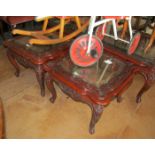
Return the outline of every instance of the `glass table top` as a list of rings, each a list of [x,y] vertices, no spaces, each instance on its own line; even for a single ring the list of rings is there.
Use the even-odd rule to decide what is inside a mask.
[[[72,63],[72,62],[69,56],[64,58],[56,64],[57,65],[53,67],[53,69],[59,72],[62,70],[70,74],[73,78],[82,80],[83,82],[87,83],[96,87],[100,87],[102,85],[106,84],[114,78],[116,78],[122,73],[126,70],[128,69],[128,64],[121,61],[104,53],[100,60],[95,64],[93,66],[87,67],[86,68],[80,67]]]

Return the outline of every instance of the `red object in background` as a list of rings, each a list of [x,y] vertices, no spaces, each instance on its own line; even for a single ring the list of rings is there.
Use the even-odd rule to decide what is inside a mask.
[[[129,45],[128,52],[128,54],[133,54],[135,51],[138,45],[141,38],[141,34],[140,33],[136,33],[132,39]]]
[[[0,16],[0,20],[1,20],[10,25],[14,25],[26,22],[34,20],[35,16]]]
[[[103,25],[98,26],[95,32],[95,35],[101,40],[103,40],[105,35],[104,34],[106,33],[107,27],[105,23],[103,28]],[[103,31],[103,32],[102,33],[102,31]]]
[[[103,16],[103,18],[109,19],[110,18],[120,20],[121,19],[125,19],[127,17],[125,16]]]
[[[72,43],[70,50],[70,57],[74,64],[75,64],[82,67],[86,67],[90,66],[94,64],[99,60],[102,55],[103,51],[103,47],[102,43],[96,36],[92,36],[90,53],[89,54],[85,53],[87,52],[88,44],[89,35],[83,35],[79,37]]]

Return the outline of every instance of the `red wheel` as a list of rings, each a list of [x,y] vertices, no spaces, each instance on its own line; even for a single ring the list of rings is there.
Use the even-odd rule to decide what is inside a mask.
[[[138,46],[141,36],[141,34],[139,32],[135,34],[131,41],[129,45],[128,52],[128,54],[133,54]]]
[[[95,35],[101,40],[103,40],[105,35],[104,35],[106,32],[107,27],[106,24],[104,24],[99,26],[98,26],[95,32]]]
[[[75,39],[70,48],[70,57],[74,64],[75,64],[82,67],[86,67],[90,66],[94,64],[99,60],[102,55],[103,51],[103,47],[102,43],[99,38],[95,37],[97,36],[92,36],[91,46],[90,53],[90,54],[85,53],[87,52],[88,44],[89,35],[83,35],[81,36],[76,39]]]

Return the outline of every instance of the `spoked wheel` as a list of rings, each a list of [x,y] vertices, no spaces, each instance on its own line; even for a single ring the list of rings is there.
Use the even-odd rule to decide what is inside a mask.
[[[137,32],[132,39],[129,45],[128,49],[127,53],[128,51],[128,55],[129,53],[130,55],[134,53],[138,46],[139,42],[141,38],[141,34],[138,32]]]
[[[103,51],[103,45],[99,38],[93,35],[92,37],[91,44],[91,48],[89,53],[87,55],[87,51],[88,45],[89,35],[83,35],[79,37],[72,43],[72,44],[70,48],[70,57],[74,64],[75,64],[82,67],[86,67],[90,66],[94,64],[99,60],[102,55]]]
[[[103,40],[105,35],[104,35],[106,32],[107,27],[106,24],[105,24],[98,26],[95,32],[95,36],[96,36],[101,40]]]
[[[105,34],[110,34],[111,27],[112,27],[111,23],[107,23],[103,24],[97,27],[95,31],[95,36],[96,36],[101,40],[103,40],[105,36]]]

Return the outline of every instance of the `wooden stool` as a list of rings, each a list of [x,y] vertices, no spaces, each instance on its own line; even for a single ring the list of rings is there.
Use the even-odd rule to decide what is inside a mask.
[[[4,116],[2,102],[0,98],[0,139],[3,138],[4,138]]]

